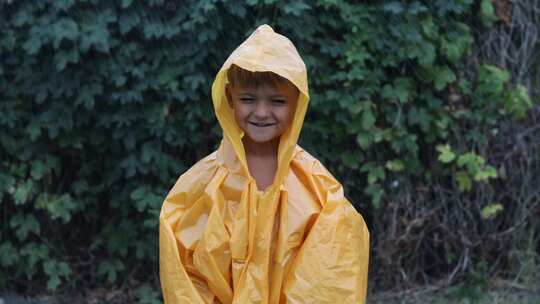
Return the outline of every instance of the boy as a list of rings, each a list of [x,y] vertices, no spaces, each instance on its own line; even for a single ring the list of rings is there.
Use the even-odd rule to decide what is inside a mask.
[[[296,144],[309,101],[306,68],[292,43],[285,37],[275,33],[268,25],[262,25],[231,54],[216,77],[212,89],[212,97],[217,118],[223,130],[224,138],[218,150],[201,160],[180,177],[164,201],[160,217],[160,275],[165,303],[364,303],[367,284],[369,233],[363,220],[343,195],[342,187],[320,163]]]

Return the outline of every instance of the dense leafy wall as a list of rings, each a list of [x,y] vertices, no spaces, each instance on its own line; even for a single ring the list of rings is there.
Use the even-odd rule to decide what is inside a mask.
[[[5,1],[0,4],[0,127],[0,200],[1,204],[0,261],[0,286],[38,291],[45,281],[49,289],[65,286],[99,286],[135,278],[140,281],[155,280],[157,256],[157,218],[162,199],[180,173],[215,148],[221,135],[210,102],[210,88],[215,74],[230,52],[257,26],[266,22],[295,42],[308,67],[312,100],[300,143],[325,163],[345,185],[348,194],[368,219],[376,245],[383,244],[381,232],[393,223],[381,210],[399,202],[404,189],[417,196],[412,202],[416,209],[431,198],[417,194],[437,181],[453,192],[474,199],[474,189],[497,178],[497,171],[486,153],[501,122],[524,118],[532,104],[525,87],[511,83],[507,71],[472,56],[476,33],[496,24],[498,18],[490,1],[376,1],[353,4],[346,1],[284,2],[274,1],[146,1],[53,0],[47,1]],[[448,270],[455,262],[455,258],[432,258],[438,270]],[[487,218],[493,217],[503,202],[493,202],[481,206]],[[389,249],[375,248],[375,270],[385,263],[376,255]],[[381,268],[391,272],[411,266],[391,264]],[[461,242],[448,248],[450,254],[459,255]],[[471,219],[482,222],[480,208]]]

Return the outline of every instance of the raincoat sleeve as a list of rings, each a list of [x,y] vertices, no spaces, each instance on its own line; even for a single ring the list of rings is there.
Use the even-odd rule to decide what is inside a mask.
[[[318,198],[322,203],[323,207],[298,253],[290,275],[285,285],[284,293],[288,303],[365,303],[367,287],[369,251],[369,232],[362,217],[344,196],[342,187],[320,163],[316,161],[313,170],[312,180],[315,186]]]
[[[187,253],[190,243],[194,246],[202,234],[204,223],[187,223],[193,228],[189,230],[190,234],[182,234],[180,226],[194,217],[189,214],[194,209],[193,205],[200,199],[203,194],[205,186],[214,174],[216,170],[214,158],[210,155],[196,164],[180,177],[166,198],[162,206],[160,217],[159,242],[160,248],[160,279],[163,293],[164,303],[206,303],[203,299],[205,295],[204,287],[197,283],[196,277],[186,267],[189,257]]]

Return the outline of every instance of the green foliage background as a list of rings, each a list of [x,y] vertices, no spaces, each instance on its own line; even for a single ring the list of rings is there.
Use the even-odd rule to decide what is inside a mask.
[[[221,134],[211,106],[210,90],[213,78],[230,52],[260,24],[267,23],[294,41],[309,70],[311,102],[300,144],[323,161],[345,186],[346,192],[369,222],[373,238],[372,269],[375,276],[379,269],[403,279],[397,272],[429,264],[429,277],[440,278],[452,270],[464,245],[459,240],[441,247],[428,238],[419,243],[397,245],[426,251],[387,264],[384,229],[395,224],[384,210],[402,201],[404,190],[415,197],[405,208],[422,208],[425,214],[438,209],[427,201],[435,199],[433,184],[442,185],[459,196],[474,200],[475,189],[497,184],[498,168],[488,152],[502,122],[525,121],[533,104],[524,86],[512,82],[509,72],[472,55],[479,34],[498,22],[491,1],[456,0],[450,1],[327,1],[151,1],[50,0],[46,1],[3,1],[0,5],[0,129],[0,208],[1,212],[0,249],[0,287],[36,292],[45,285],[49,288],[121,284],[132,278],[145,282],[157,280],[157,224],[162,200],[178,176],[196,161],[216,148]],[[471,219],[493,234],[505,229],[509,220],[496,217],[510,202],[490,201],[474,210]],[[493,257],[473,248],[472,256],[493,261]],[[423,281],[422,275],[414,274],[406,280]]]

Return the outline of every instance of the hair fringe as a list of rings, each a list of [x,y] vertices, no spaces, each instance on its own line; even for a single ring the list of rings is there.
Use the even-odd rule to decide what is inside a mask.
[[[272,86],[276,86],[281,84],[290,83],[290,81],[283,77],[275,73],[269,71],[261,72],[253,72],[243,69],[238,66],[233,64],[230,67],[227,72],[227,78],[230,85],[235,86],[251,86],[256,87],[260,86],[264,84],[269,84]]]

